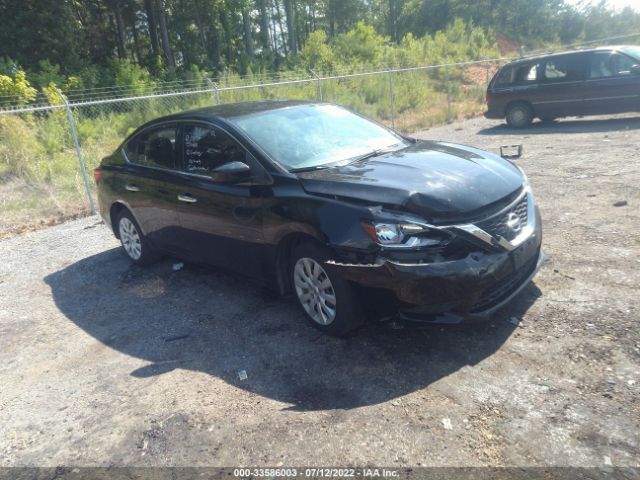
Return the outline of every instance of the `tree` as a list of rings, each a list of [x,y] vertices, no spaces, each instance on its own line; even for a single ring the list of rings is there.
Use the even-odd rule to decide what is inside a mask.
[[[114,20],[115,18],[118,57],[121,59],[127,58],[126,39],[126,29],[123,17],[122,10],[122,4],[121,0],[112,0],[108,2],[108,3],[113,13]]]
[[[154,57],[159,55],[159,49],[160,51],[159,43],[155,5],[155,0],[144,0],[149,35],[151,43],[152,53]]]
[[[270,50],[271,44],[270,46],[269,23],[269,17],[267,9],[267,0],[257,0],[257,7],[259,15],[260,35],[259,37],[261,45],[264,50]]]
[[[287,26],[287,30],[289,49],[293,54],[297,54],[297,46],[295,22],[295,13],[296,9],[294,0],[284,0],[285,12]]]
[[[84,58],[88,56],[88,47],[84,40],[84,33],[70,2],[57,0],[43,0],[36,2],[26,2],[22,0],[1,0],[0,5],[0,18],[8,20],[0,30],[0,58],[5,57],[13,58],[20,66],[28,70],[37,70],[40,61],[47,60],[55,64],[64,65],[65,70],[76,71],[82,67]]]
[[[202,49],[206,52],[207,44],[206,34],[205,32],[201,17],[201,11],[198,0],[192,0],[194,14],[197,26]]]
[[[81,87],[108,86],[126,69],[136,67],[162,80],[188,78],[201,71],[214,75],[225,69],[237,72],[279,70],[284,64],[289,68],[329,68],[356,63],[377,65],[398,62],[417,63],[436,58],[469,58],[471,51],[488,51],[473,45],[473,38],[484,38],[492,30],[531,48],[560,43],[566,44],[640,31],[640,13],[633,10],[612,11],[603,3],[582,3],[572,0],[180,0],[0,0],[0,18],[11,19],[0,31],[0,58],[9,56],[37,88],[41,88],[51,82],[63,86],[70,76],[78,77]],[[466,49],[460,46],[459,37],[470,34],[466,29],[469,24],[477,25]]]
[[[245,49],[249,58],[254,58],[254,50],[252,30],[251,19],[249,9],[245,4],[242,9],[243,34],[245,45]]]
[[[160,31],[160,36],[162,47],[166,61],[168,66],[175,67],[175,61],[172,50],[167,26],[166,15],[165,9],[164,0],[156,0],[156,10],[158,14],[158,24]]]

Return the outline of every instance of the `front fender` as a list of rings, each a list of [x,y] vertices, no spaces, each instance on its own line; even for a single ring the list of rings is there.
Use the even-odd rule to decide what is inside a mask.
[[[287,236],[293,233],[300,233],[308,235],[328,246],[340,249],[371,251],[377,248],[360,224],[371,217],[370,211],[365,207],[331,199],[307,197],[307,198],[284,199],[273,206],[266,216],[263,224],[265,242],[276,246]]]

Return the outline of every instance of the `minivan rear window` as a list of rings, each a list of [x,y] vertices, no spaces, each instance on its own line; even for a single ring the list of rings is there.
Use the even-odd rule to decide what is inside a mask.
[[[526,63],[522,64],[508,65],[503,68],[495,84],[499,86],[525,84],[535,82],[537,78],[538,65],[534,63]]]

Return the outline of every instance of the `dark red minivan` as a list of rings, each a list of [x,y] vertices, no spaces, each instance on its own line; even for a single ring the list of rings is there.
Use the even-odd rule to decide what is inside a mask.
[[[634,112],[640,111],[640,46],[620,46],[574,51],[521,59],[507,64],[498,70],[489,84],[487,92],[487,118],[505,119],[510,126],[520,128],[530,125],[534,117],[548,122],[559,117]]]

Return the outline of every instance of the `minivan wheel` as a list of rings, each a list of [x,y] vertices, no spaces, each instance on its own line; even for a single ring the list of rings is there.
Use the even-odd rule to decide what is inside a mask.
[[[514,128],[524,128],[530,125],[533,119],[533,113],[531,109],[527,104],[520,103],[510,106],[506,114],[506,120],[509,125]]]
[[[150,245],[133,216],[128,210],[123,210],[118,217],[117,222],[118,234],[123,250],[130,260],[139,265],[147,265],[152,263],[158,259],[158,255]]]
[[[363,318],[360,306],[352,286],[326,263],[331,257],[328,249],[310,242],[305,242],[296,247],[293,252],[291,273],[292,283],[298,302],[304,311],[307,318],[313,326],[324,333],[335,336],[347,336],[363,324]]]

